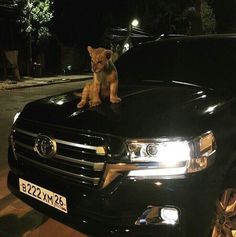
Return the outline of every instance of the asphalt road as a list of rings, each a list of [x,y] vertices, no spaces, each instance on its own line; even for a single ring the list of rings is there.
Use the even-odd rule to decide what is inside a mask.
[[[40,87],[31,87],[22,89],[4,90],[0,90],[0,237],[49,237],[53,236],[64,237],[70,236],[71,237],[84,237],[86,236],[54,220],[49,218],[38,212],[37,212],[30,207],[14,197],[7,188],[6,183],[6,179],[8,171],[7,158],[8,137],[11,129],[14,115],[23,108],[25,104],[31,101],[51,95],[61,93],[75,89],[82,88],[86,81],[82,82],[73,82],[56,84]]]

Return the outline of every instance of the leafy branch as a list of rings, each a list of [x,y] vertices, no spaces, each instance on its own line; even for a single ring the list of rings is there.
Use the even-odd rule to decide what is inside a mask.
[[[15,3],[18,9],[19,15],[20,16],[18,20],[21,26],[21,32],[22,32],[26,34],[30,34],[33,36],[33,40],[37,43],[43,39],[49,38],[50,34],[48,26],[53,17],[53,0],[15,0]]]

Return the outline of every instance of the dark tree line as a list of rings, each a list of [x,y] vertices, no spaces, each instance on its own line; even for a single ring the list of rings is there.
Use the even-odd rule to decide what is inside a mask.
[[[111,11],[110,5],[107,0],[102,1],[104,5],[105,13],[103,16],[104,20],[104,25],[111,26],[127,26],[132,17],[136,17],[140,19],[141,27],[152,34],[171,33],[178,33],[190,35],[212,33],[221,33],[236,32],[236,0],[136,0],[124,1],[120,0],[116,6],[115,2]]]

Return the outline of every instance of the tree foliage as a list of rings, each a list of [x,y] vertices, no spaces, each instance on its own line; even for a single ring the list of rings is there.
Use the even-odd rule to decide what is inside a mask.
[[[53,0],[15,0],[15,2],[18,8],[19,14],[20,15],[19,22],[21,26],[21,30],[22,32],[27,34],[31,34],[35,43],[39,43],[42,39],[46,39],[50,36],[49,27],[48,29],[49,24],[53,17]]]
[[[160,1],[152,0],[147,1],[145,0],[139,0],[141,4],[140,3],[136,10],[141,19],[143,20],[144,24],[143,23],[144,28],[153,33],[173,33],[190,34],[215,33],[215,17],[214,13],[212,9],[208,3],[209,0],[177,0],[179,1],[171,0],[158,0]]]
[[[216,22],[215,15],[212,9],[209,5],[206,0],[202,2],[201,8],[201,12],[202,24],[203,32],[207,34],[214,33],[215,33],[216,29]]]

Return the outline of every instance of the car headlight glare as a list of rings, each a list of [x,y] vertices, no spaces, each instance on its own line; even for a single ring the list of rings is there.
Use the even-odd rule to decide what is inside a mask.
[[[160,162],[171,165],[176,163],[177,162],[190,160],[190,148],[187,141],[162,141],[158,140],[154,141],[150,140],[151,141],[144,141],[140,140],[138,141],[134,141],[128,142],[128,148],[130,153],[130,157],[132,162]]]
[[[187,140],[183,139],[151,139],[127,140],[127,144],[129,153],[130,161],[137,164],[142,164],[143,168],[132,171],[130,171],[129,176],[153,176],[156,174],[157,176],[172,175],[177,175],[181,174],[197,172],[202,170],[210,166],[214,161],[213,159],[216,147],[215,143],[215,139],[212,132],[208,132],[194,139]]]

